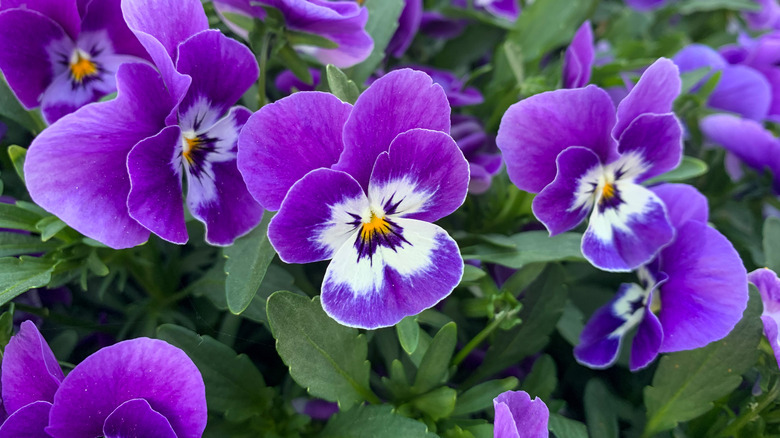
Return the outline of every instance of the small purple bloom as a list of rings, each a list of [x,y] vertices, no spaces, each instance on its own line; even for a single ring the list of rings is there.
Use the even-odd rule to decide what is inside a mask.
[[[495,16],[501,18],[514,22],[518,17],[521,11],[518,0],[474,0],[473,5],[475,8],[482,9]],[[452,5],[465,8],[468,5],[467,0],[452,0]]]
[[[236,167],[236,151],[239,131],[251,113],[243,107],[233,106],[258,77],[258,67],[253,54],[243,45],[207,27],[207,20],[200,0],[124,0],[122,5],[127,21],[151,55],[159,69],[143,64],[133,63],[122,66],[117,74],[118,96],[114,100],[85,107],[50,127],[34,140],[27,155],[25,170],[28,188],[34,201],[80,232],[113,248],[133,247],[147,240],[151,231],[169,242],[183,244],[188,240],[182,203],[183,179],[187,184],[186,203],[193,216],[206,225],[206,241],[216,245],[228,245],[254,227],[260,220],[262,209],[249,194]]]
[[[433,82],[441,86],[445,92],[449,103],[451,107],[457,107],[481,104],[484,100],[481,92],[477,88],[471,87],[466,87],[464,80],[449,71],[437,69],[427,66],[419,66],[411,65],[404,67],[424,72],[432,78]]]
[[[625,0],[625,3],[630,7],[638,11],[644,12],[653,10],[662,7],[668,0]]]
[[[10,87],[25,108],[30,109],[40,106],[47,122],[51,123],[83,106],[116,91],[115,75],[119,66],[125,62],[141,62],[149,57],[123,21],[119,0],[93,0],[87,3],[75,0],[4,0],[0,6],[0,67]]]
[[[567,49],[565,53],[563,65],[563,84],[564,88],[578,88],[583,87],[588,84],[595,58],[594,39],[590,21],[586,20],[576,32],[570,45]]]
[[[706,198],[692,187],[680,184],[662,184],[651,189],[665,203],[671,221],[679,237],[662,249],[657,258],[637,271],[640,284],[623,284],[615,297],[608,303],[594,313],[581,334],[580,344],[573,350],[577,361],[592,368],[606,368],[615,363],[624,336],[633,329],[638,328],[632,344],[629,366],[632,371],[645,367],[661,353],[699,348],[726,336],[741,318],[748,301],[747,275],[737,252],[725,237],[707,225],[708,211]]]
[[[285,70],[278,75],[274,81],[276,88],[286,94],[291,94],[295,91],[314,91],[320,82],[321,78],[321,74],[319,69],[310,68],[309,71],[312,77],[312,84],[308,84],[297,78],[293,72],[289,70]]]
[[[757,11],[747,11],[743,12],[743,16],[751,29],[758,30],[773,29],[777,29],[780,24],[780,5],[778,5],[777,0],[754,0],[761,8]]]
[[[469,163],[470,172],[469,193],[478,194],[485,193],[489,189],[493,177],[503,168],[503,162],[500,152],[495,145],[495,137],[487,134],[478,119],[472,116],[462,115],[452,115],[451,135],[458,145]]]
[[[433,38],[446,39],[454,38],[462,32],[468,23],[468,20],[462,19],[456,19],[447,17],[436,11],[423,11],[420,27],[421,32]]]
[[[296,47],[299,51],[309,54],[324,64],[333,64],[340,68],[350,67],[363,61],[370,55],[373,49],[373,39],[364,29],[368,18],[368,10],[353,1],[305,0],[215,0],[214,4],[217,11],[232,30],[244,39],[248,39],[248,31],[236,25],[225,17],[225,12],[261,19],[265,19],[266,13],[262,6],[268,6],[278,9],[284,17],[286,26],[292,30],[320,35],[338,44],[337,48],[328,49],[319,47],[304,46]]]
[[[762,268],[754,271],[748,274],[748,280],[756,286],[759,291],[763,305],[763,310],[761,318],[764,326],[764,332],[774,352],[778,364],[780,365],[780,332],[778,329],[780,326],[780,280],[775,272],[767,268]]]
[[[313,399],[302,397],[291,400],[293,407],[299,414],[307,415],[313,419],[324,421],[327,420],[336,413],[340,411],[337,403],[331,402],[321,399]]]
[[[494,438],[545,438],[549,436],[548,427],[549,411],[545,403],[537,397],[532,400],[526,391],[507,391],[496,397],[493,401],[495,411],[494,430]]]
[[[322,304],[327,313],[342,324],[365,328],[374,328],[394,325],[404,317],[431,307],[448,295],[459,282],[463,271],[463,263],[456,244],[443,229],[430,223],[454,212],[465,199],[469,177],[468,164],[448,132],[450,127],[449,108],[443,89],[422,72],[405,69],[391,72],[374,82],[358,99],[354,107],[327,93],[300,92],[262,108],[250,118],[240,137],[239,167],[253,195],[270,210],[281,209],[269,225],[269,238],[283,261],[290,263],[307,263],[331,259],[322,285]]]
[[[610,271],[630,271],[651,260],[661,248],[672,240],[674,233],[661,200],[652,192],[638,183],[677,167],[682,155],[682,131],[679,121],[671,111],[672,103],[680,91],[681,84],[676,66],[669,59],[660,59],[648,68],[638,83],[616,109],[609,95],[603,90],[592,85],[584,88],[552,91],[533,96],[511,106],[504,115],[498,132],[497,143],[504,155],[510,179],[522,190],[538,194],[533,203],[533,212],[553,235],[572,230],[590,214],[589,225],[582,239],[582,253],[596,267]]]
[[[420,27],[423,11],[423,0],[405,0],[405,4],[400,16],[398,26],[386,49],[386,53],[398,58],[403,55],[411,44]]]
[[[765,78],[769,85],[769,94],[770,102],[767,116],[766,118],[773,121],[780,121],[780,67],[777,67],[780,63],[780,31],[774,31],[753,39],[745,34],[740,34],[737,45],[722,46],[719,51],[725,61],[733,67],[740,67],[744,69],[749,68],[757,72]],[[742,105],[747,105],[757,99],[760,91],[756,85],[749,87],[744,85],[746,93],[746,102]],[[755,75],[742,73],[744,77],[733,79],[726,78],[724,69],[724,77],[721,81],[750,83],[756,81],[750,77]],[[736,94],[740,90],[732,90],[732,94]],[[739,97],[733,97],[735,101]]]

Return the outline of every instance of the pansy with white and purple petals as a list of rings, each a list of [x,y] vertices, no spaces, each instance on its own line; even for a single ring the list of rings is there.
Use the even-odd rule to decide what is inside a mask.
[[[639,183],[676,167],[682,157],[682,132],[680,123],[671,110],[673,101],[680,92],[681,83],[676,66],[669,59],[660,59],[647,69],[637,84],[616,109],[606,91],[592,85],[582,88],[551,91],[530,97],[511,106],[504,115],[498,132],[497,145],[502,150],[510,178],[519,189],[538,194],[533,201],[533,212],[553,236],[572,229],[590,215],[589,225],[582,239],[582,253],[595,266],[606,271],[630,271],[651,260],[661,248],[672,240],[674,233],[661,200]]]
[[[250,118],[240,136],[239,167],[250,191],[267,209],[280,209],[269,225],[269,238],[282,260],[288,263],[307,263],[331,259],[322,286],[322,304],[327,313],[342,324],[369,329],[394,325],[404,317],[416,314],[434,305],[449,294],[460,281],[464,267],[457,245],[445,230],[431,223],[454,212],[465,201],[469,180],[468,163],[453,139],[447,133],[450,127],[449,106],[444,91],[423,72],[403,69],[391,72],[376,81],[358,98],[354,108],[329,94],[314,92],[300,92],[264,107]]]

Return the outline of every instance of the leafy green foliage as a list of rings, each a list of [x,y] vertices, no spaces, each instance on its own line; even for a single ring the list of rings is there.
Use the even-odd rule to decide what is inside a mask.
[[[417,349],[420,333],[420,328],[417,322],[417,316],[410,316],[401,320],[396,326],[399,342],[406,353],[411,355]]]
[[[385,56],[385,50],[393,35],[398,27],[398,19],[404,6],[404,0],[365,0],[363,4],[368,9],[369,15],[368,21],[365,28],[368,34],[372,37],[374,44],[373,51],[366,60],[355,66],[350,69],[349,76],[358,84],[363,84],[375,70],[381,61]]]
[[[354,104],[359,96],[360,91],[354,81],[350,80],[345,73],[333,65],[328,65],[326,68],[328,86],[329,86],[331,93],[343,101]]]
[[[266,212],[261,223],[247,235],[240,238],[232,245],[223,249],[223,255],[226,260],[224,269],[226,274],[225,291],[228,308],[235,314],[239,314],[247,309],[262,283],[269,265],[276,254],[267,236],[267,227],[273,215]]]
[[[616,438],[619,436],[617,412],[617,401],[602,380],[598,379],[590,379],[586,385],[583,401],[585,405],[586,421],[590,436],[595,436],[607,438]]]
[[[670,171],[646,181],[646,185],[650,185],[661,182],[680,182],[692,179],[705,174],[708,170],[707,164],[703,161],[694,157],[684,156],[678,167]]]
[[[780,218],[774,217],[768,217],[764,223],[763,228],[763,247],[766,266],[776,272],[780,272]]]
[[[347,411],[336,414],[318,436],[320,438],[394,438],[398,437],[419,438],[436,438],[435,434],[428,432],[427,427],[423,423],[395,414],[389,406],[357,406]]]
[[[480,236],[486,243],[468,247],[462,249],[463,258],[479,260],[485,262],[498,264],[512,268],[519,269],[530,263],[560,261],[584,261],[580,248],[581,235],[574,233],[564,233],[550,238],[548,233],[543,231],[530,231],[513,235],[508,237],[496,235],[486,235]]]
[[[41,287],[48,285],[57,263],[52,261],[33,257],[24,256],[19,258],[9,257],[0,258],[0,305],[5,304],[20,294],[30,289]]]
[[[31,132],[36,133],[41,131],[45,126],[42,121],[31,113],[24,109],[7,84],[4,77],[0,73],[0,116],[6,117],[22,126]]]

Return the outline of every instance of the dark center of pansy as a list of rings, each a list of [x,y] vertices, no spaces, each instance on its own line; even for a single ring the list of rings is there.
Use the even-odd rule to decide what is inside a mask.
[[[201,173],[202,168],[206,163],[206,157],[214,148],[214,144],[217,140],[204,134],[199,135],[192,131],[186,131],[182,133],[182,146],[181,157],[184,165],[189,171],[191,175],[198,177]]]
[[[602,212],[609,208],[617,208],[622,202],[619,191],[615,183],[610,181],[604,181],[600,191],[600,195],[598,198],[598,207],[600,212]]]
[[[76,49],[72,54],[69,61],[69,70],[71,78],[74,83],[81,84],[87,80],[96,77],[99,73],[99,69],[96,63],[92,61],[90,55],[80,49]]]
[[[399,246],[403,243],[409,243],[402,235],[403,228],[401,227],[391,219],[382,211],[376,211],[372,210],[370,213],[362,218],[358,218],[353,224],[360,227],[359,234],[355,244],[358,254],[358,261],[366,256],[373,263],[372,257],[380,246],[396,251]]]

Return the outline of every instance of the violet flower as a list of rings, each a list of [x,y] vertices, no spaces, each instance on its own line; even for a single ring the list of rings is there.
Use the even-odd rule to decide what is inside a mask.
[[[777,29],[780,24],[780,5],[778,5],[777,0],[754,0],[761,8],[757,11],[744,11],[742,14],[750,28],[756,30]]]
[[[678,237],[661,251],[656,259],[638,269],[639,284],[623,284],[614,298],[594,313],[581,334],[580,344],[573,350],[577,361],[592,368],[606,368],[616,361],[621,344],[626,334],[634,328],[638,327],[632,343],[629,366],[632,371],[645,367],[655,359],[657,354],[699,348],[726,336],[740,320],[748,302],[747,275],[738,253],[724,236],[707,224],[708,210],[706,198],[691,186],[680,184],[663,184],[650,189],[665,203]]]
[[[545,403],[537,397],[532,400],[526,391],[506,391],[495,398],[493,402],[495,411],[494,428],[494,438],[545,438],[549,436],[548,429],[549,411]]]
[[[117,74],[118,96],[114,100],[85,107],[54,124],[35,139],[28,152],[25,167],[27,186],[34,201],[78,231],[113,248],[127,248],[146,242],[151,232],[170,242],[182,244],[188,240],[182,199],[183,179],[187,182],[186,204],[193,216],[206,225],[206,242],[217,245],[228,245],[254,227],[260,220],[262,209],[249,194],[236,167],[237,135],[251,113],[243,107],[232,107],[258,77],[257,63],[248,48],[216,31],[207,29],[207,21],[200,0],[125,0],[122,5],[127,21],[150,52],[161,73],[148,65],[133,63],[122,66]]]
[[[725,61],[734,66],[742,66],[751,68],[759,73],[766,79],[770,86],[770,103],[766,119],[776,122],[780,121],[780,66],[780,51],[776,50],[780,42],[780,31],[775,31],[763,35],[756,39],[751,39],[747,34],[741,34],[738,38],[738,44],[721,47],[719,51]],[[756,96],[748,95],[747,103],[756,100]]]
[[[314,92],[299,92],[262,108],[250,118],[240,136],[239,167],[252,194],[269,210],[281,209],[269,225],[269,238],[282,260],[288,263],[308,263],[331,259],[322,284],[322,306],[329,315],[344,325],[366,328],[390,326],[437,303],[449,294],[460,280],[464,266],[456,244],[443,229],[431,223],[455,211],[465,199],[469,177],[467,161],[448,133],[450,126],[450,111],[444,91],[422,72],[405,69],[391,72],[374,82],[358,99],[353,107],[330,94]]]
[[[0,69],[13,92],[27,110],[40,106],[45,119],[49,124],[89,103],[116,91],[115,75],[120,64],[127,62],[138,62],[148,58],[143,48],[127,27],[122,17],[119,0],[95,0],[89,1],[63,0],[55,2],[48,0],[4,0],[0,6]]]
[[[443,39],[450,39],[456,37],[464,30],[468,23],[468,20],[451,18],[444,15],[437,11],[423,11],[422,18],[420,24],[420,32],[434,38]]]
[[[448,101],[451,107],[457,107],[481,104],[484,100],[482,93],[475,87],[466,87],[464,79],[460,78],[451,72],[446,70],[437,69],[429,66],[408,65],[400,68],[409,68],[423,72],[430,76],[433,82],[441,86],[446,94]]]
[[[493,176],[499,173],[503,166],[503,160],[500,153],[495,144],[495,137],[487,134],[478,119],[472,116],[464,115],[452,115],[451,135],[469,163],[470,177],[468,192],[474,194],[480,194],[485,192],[490,188]]]
[[[473,0],[473,6],[478,9],[482,9],[495,16],[513,22],[518,18],[521,11],[518,0]],[[468,6],[467,0],[452,0],[453,6],[465,8]]]
[[[780,326],[780,280],[775,272],[767,268],[762,268],[754,271],[748,274],[748,280],[755,285],[760,294],[763,305],[763,311],[761,317],[763,323],[765,335],[773,351],[779,366],[780,366],[780,332],[778,329]]]
[[[2,394],[3,406],[10,415],[0,427],[0,437],[25,436],[63,438],[150,436],[170,438],[199,438],[205,429],[207,418],[205,387],[199,370],[183,351],[163,341],[144,338],[128,340],[100,350],[88,357],[65,377],[48,345],[32,322],[26,321],[22,325],[19,333],[12,337],[5,351],[2,366]]]
[[[423,0],[405,0],[404,7],[399,18],[398,27],[389,42],[386,49],[386,53],[398,58],[403,55],[411,44],[420,27],[423,11]]]
[[[586,86],[590,80],[591,72],[595,59],[595,54],[594,39],[590,21],[586,20],[578,29],[575,34],[570,45],[565,52],[563,66],[563,88],[578,88]]]
[[[214,7],[223,20],[235,33],[243,38],[248,40],[248,30],[242,28],[228,19],[224,13],[232,13],[250,18],[265,19],[266,13],[262,6],[268,6],[278,9],[284,17],[286,26],[291,30],[315,34],[326,38],[338,44],[337,48],[330,49],[321,47],[299,46],[297,50],[311,55],[323,64],[332,64],[341,68],[350,67],[363,61],[370,55],[373,49],[373,39],[364,29],[369,15],[367,9],[352,1],[306,0],[214,0]]]
[[[638,11],[645,12],[660,8],[666,4],[668,0],[625,0],[625,2],[629,7]]]
[[[552,235],[571,230],[590,214],[589,225],[582,239],[582,251],[587,260],[600,269],[611,271],[629,271],[651,260],[661,248],[672,240],[674,233],[663,204],[657,196],[639,183],[676,167],[682,156],[682,130],[679,122],[671,110],[674,99],[679,94],[681,85],[676,66],[669,59],[660,59],[648,68],[638,83],[620,103],[616,110],[609,95],[603,90],[592,85],[584,88],[551,91],[530,97],[511,106],[504,115],[498,131],[497,144],[503,152],[510,180],[522,190],[538,194],[533,201],[533,212]]]
[[[312,77],[312,84],[308,84],[297,78],[293,72],[289,70],[285,70],[277,76],[274,82],[276,88],[286,94],[291,94],[295,91],[314,91],[319,84],[321,79],[321,74],[319,69],[310,68],[309,71]]]

